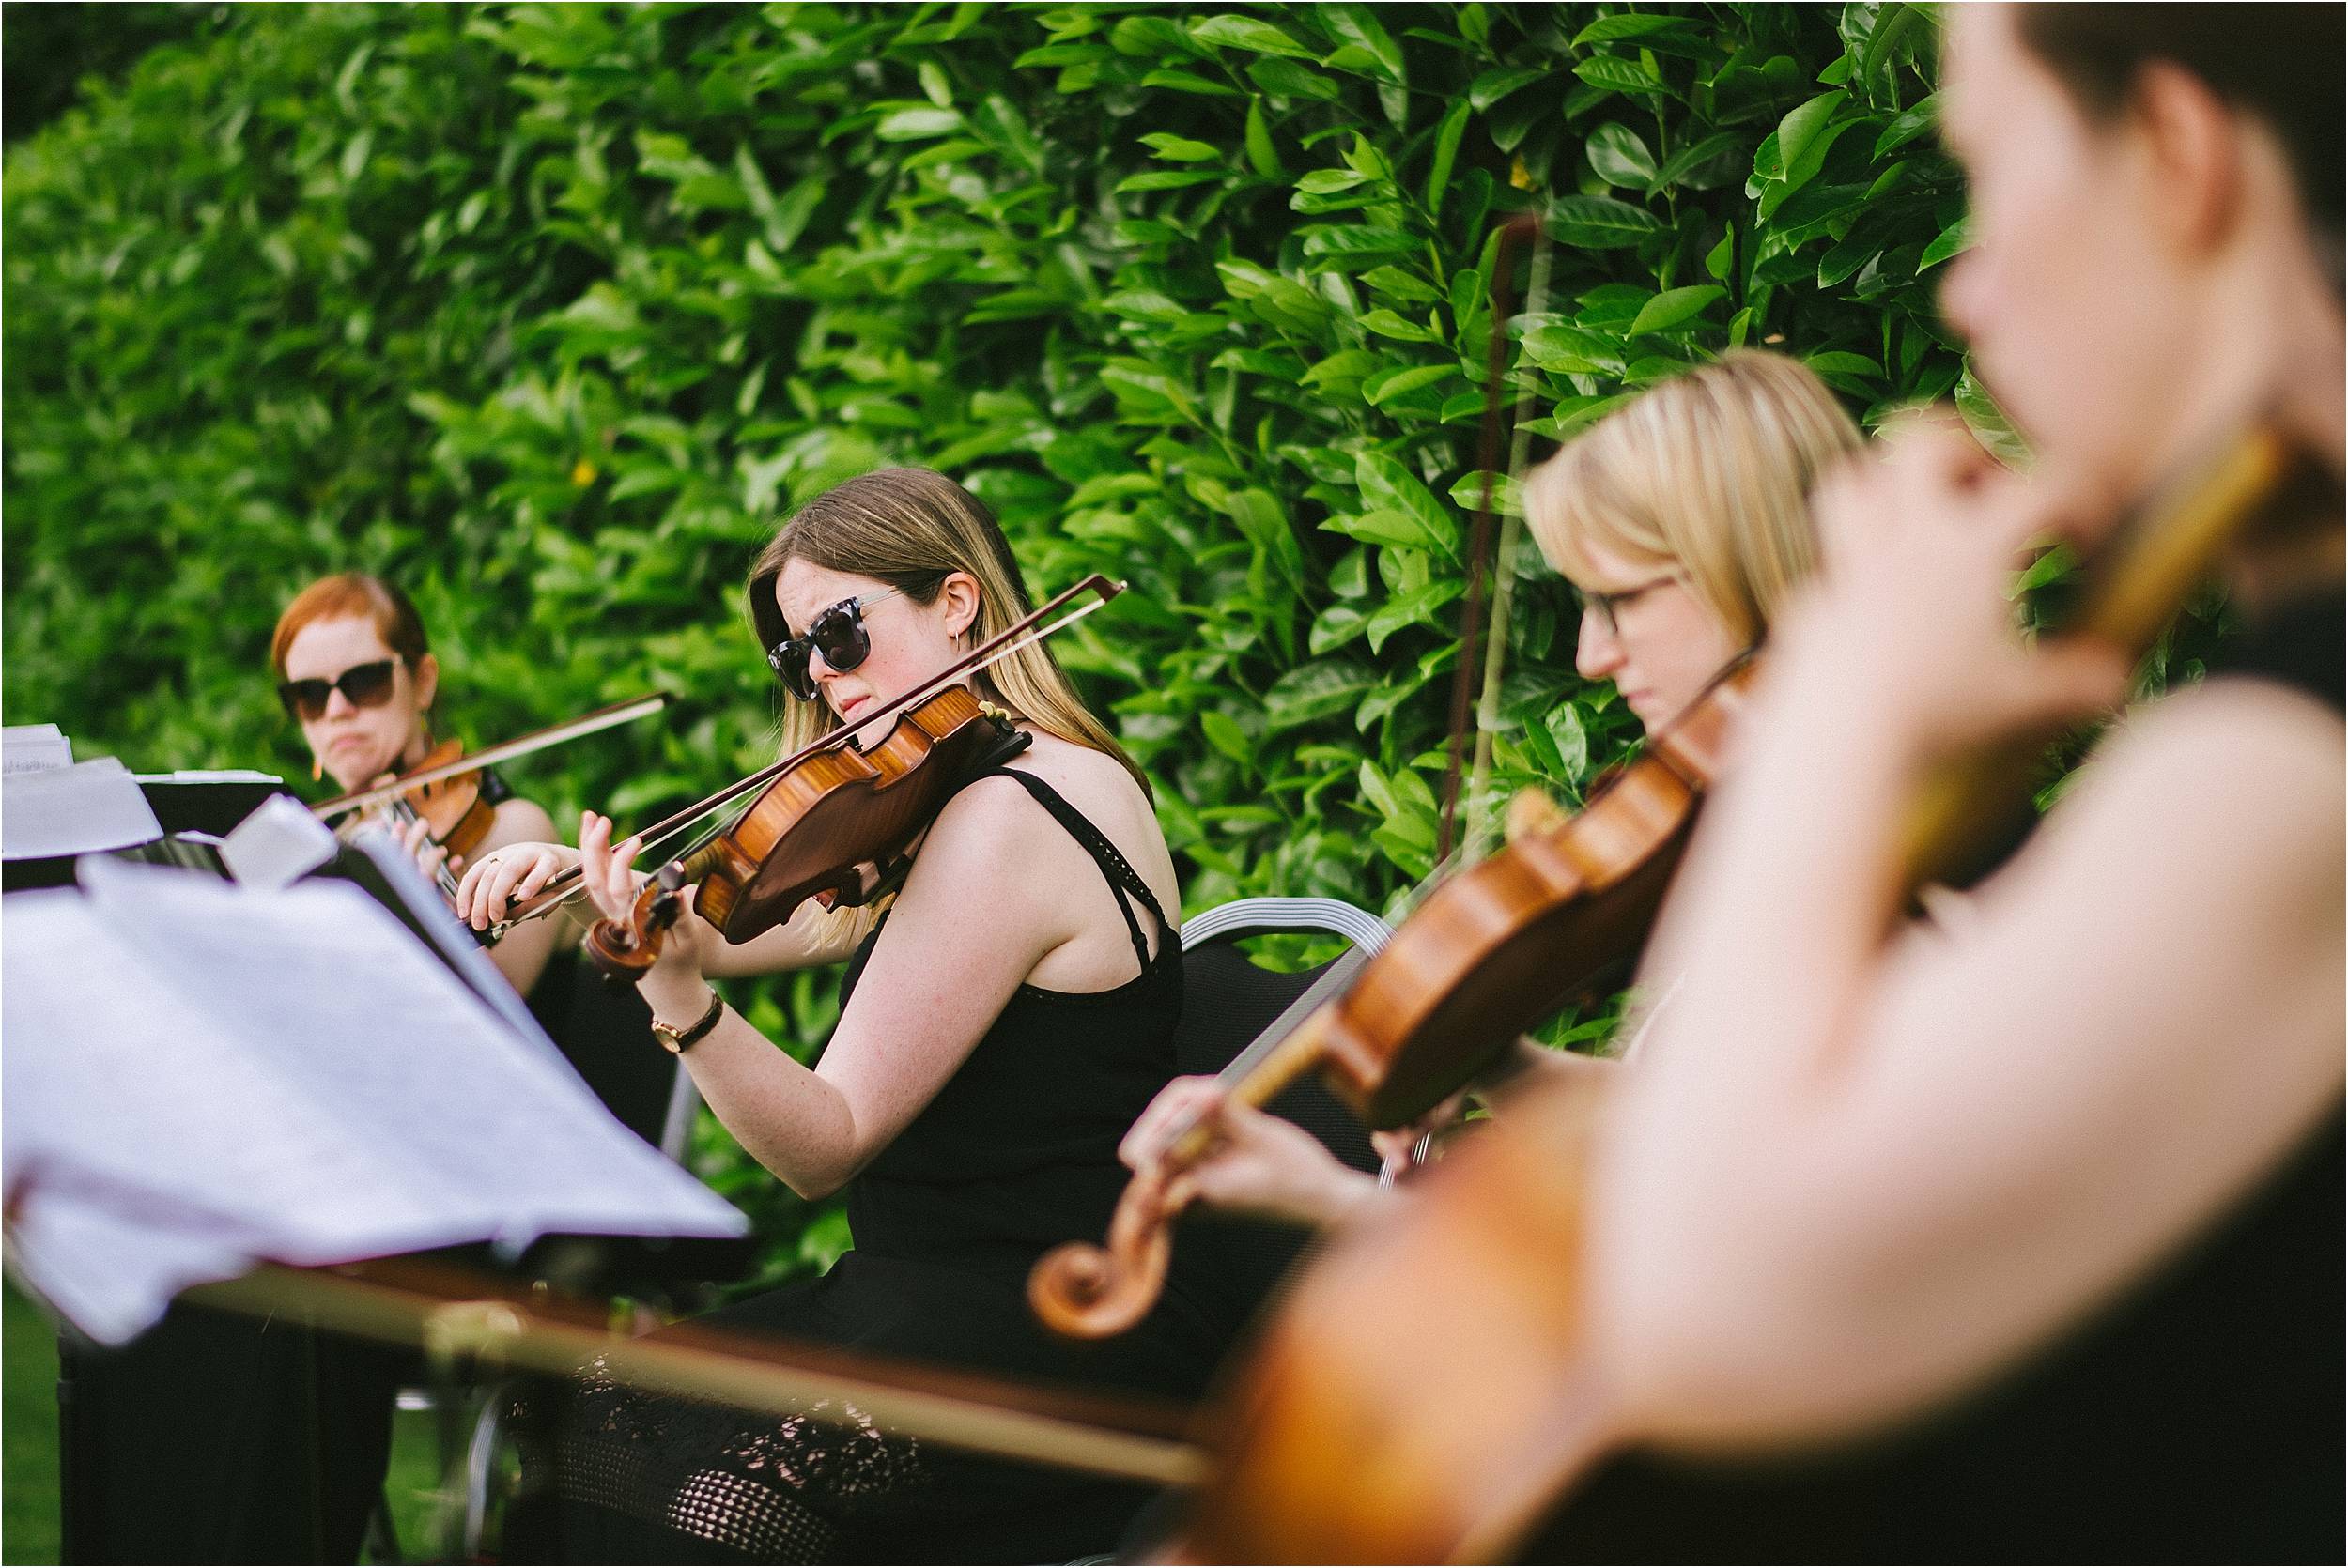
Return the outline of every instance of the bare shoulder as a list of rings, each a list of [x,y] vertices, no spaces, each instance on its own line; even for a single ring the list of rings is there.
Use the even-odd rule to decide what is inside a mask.
[[[2160,699],[2133,714],[2095,755],[2047,823],[2043,843],[2018,858],[2009,886],[2017,889],[2047,880],[2102,884],[2113,893],[2162,884],[2170,897],[2191,889],[2204,916],[2306,929],[2317,915],[2324,930],[2338,929],[2343,872],[2344,768],[2342,729],[2336,715],[2319,702],[2270,683],[2228,678],[2213,681]]]
[[[2169,818],[2186,812],[2196,816],[2217,837],[2226,838],[2228,822],[2261,817],[2304,828],[2326,826],[2338,839],[2343,794],[2343,730],[2338,715],[2312,698],[2269,682],[2220,677],[2164,698],[2133,714],[2091,765],[2083,794],[2114,798]]]
[[[1101,831],[1144,879],[1166,908],[1177,896],[1172,862],[1149,799],[1133,776],[1113,756],[1038,732],[1029,749],[1014,761],[1013,767],[1041,780]],[[1016,779],[990,776],[965,787],[938,818],[931,842],[969,834],[991,841],[996,853],[1042,854],[1057,859],[1064,853],[1083,861],[1090,857]]]

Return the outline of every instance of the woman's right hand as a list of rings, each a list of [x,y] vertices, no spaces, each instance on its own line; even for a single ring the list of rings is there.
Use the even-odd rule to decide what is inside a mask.
[[[562,845],[537,842],[516,842],[482,853],[466,869],[456,895],[455,907],[459,917],[478,931],[503,918],[511,906],[533,896],[555,876],[579,863],[579,852]]]
[[[1206,1153],[1169,1178],[1166,1191],[1167,1206],[1178,1210],[1194,1200],[1214,1207],[1268,1215],[1316,1227],[1332,1222],[1376,1190],[1374,1178],[1345,1165],[1309,1132],[1292,1123],[1228,1097],[1214,1078],[1199,1076],[1174,1079],[1158,1094],[1120,1144],[1119,1158],[1136,1174],[1163,1169],[1167,1148],[1197,1117],[1211,1129],[1213,1141]]]

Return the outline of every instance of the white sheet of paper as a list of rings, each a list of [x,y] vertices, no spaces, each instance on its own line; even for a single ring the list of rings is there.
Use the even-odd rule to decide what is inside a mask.
[[[67,766],[0,775],[0,858],[14,860],[56,857],[112,850],[150,842],[163,836],[161,825],[131,774],[116,758],[102,758]]]
[[[231,1277],[257,1259],[317,1265],[486,1238],[519,1242],[544,1231],[728,1236],[746,1228],[741,1215],[615,1121],[543,1039],[524,1040],[357,887],[319,881],[264,894],[176,869],[94,861],[83,869],[87,890],[14,894],[8,903],[0,1109],[15,1255],[35,1286],[95,1337],[113,1343],[152,1323],[175,1291],[199,1279]]]
[[[42,771],[72,765],[70,744],[55,724],[46,723],[0,728],[0,775]]]
[[[238,883],[263,889],[284,888],[333,858],[337,842],[332,831],[296,800],[286,795],[271,795],[246,816],[222,841],[222,860]]]

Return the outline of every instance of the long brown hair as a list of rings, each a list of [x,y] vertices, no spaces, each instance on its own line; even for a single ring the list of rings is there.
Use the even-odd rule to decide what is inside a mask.
[[[961,571],[978,582],[980,608],[972,629],[974,646],[995,637],[1029,612],[1031,606],[1021,570],[992,511],[944,474],[914,467],[871,472],[825,490],[791,515],[751,563],[747,590],[749,611],[763,650],[790,635],[775,598],[776,580],[790,560],[879,580],[923,606],[935,603],[948,576]],[[1120,761],[1149,794],[1148,779],[1108,730],[1084,704],[1045,644],[1039,641],[1012,654],[974,678],[980,694],[1058,739],[1105,753]],[[838,726],[823,701],[806,701],[783,692],[782,751],[803,747]]]

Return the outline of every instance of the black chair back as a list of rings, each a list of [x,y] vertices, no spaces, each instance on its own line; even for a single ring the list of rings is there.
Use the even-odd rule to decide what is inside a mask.
[[[1259,967],[1230,942],[1210,942],[1184,953],[1184,1013],[1175,1038],[1177,1070],[1183,1074],[1218,1073],[1329,966],[1283,975]],[[1235,1328],[1251,1319],[1312,1240],[1310,1233],[1280,1222],[1193,1209],[1177,1224],[1174,1237],[1175,1270],[1183,1288]],[[1331,1092],[1316,1073],[1290,1085],[1266,1109],[1308,1130],[1346,1164],[1363,1172],[1377,1172],[1381,1163],[1359,1117]]]

